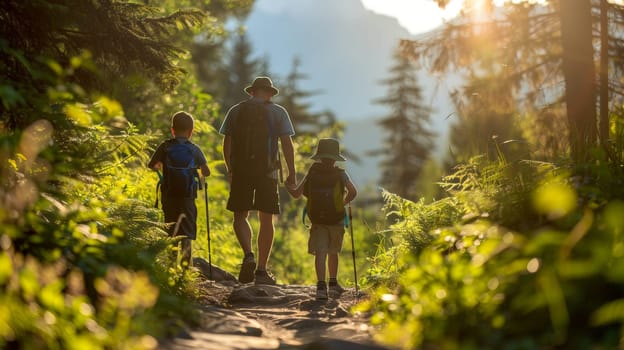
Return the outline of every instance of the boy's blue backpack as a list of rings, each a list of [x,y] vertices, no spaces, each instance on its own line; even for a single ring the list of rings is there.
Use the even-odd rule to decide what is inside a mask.
[[[322,166],[318,163],[314,163],[311,167],[306,179],[304,191],[307,197],[306,212],[312,223],[317,224],[327,224],[332,225],[341,222],[345,216],[345,211],[343,202],[345,190],[345,186],[343,178],[344,170],[338,167],[333,167],[329,168]]]
[[[187,140],[183,142],[179,142],[174,139],[167,142],[165,149],[165,159],[163,165],[163,175],[162,192],[163,198],[173,197],[184,198],[195,198],[199,184],[199,176],[197,170],[198,166],[196,160],[193,143]]]

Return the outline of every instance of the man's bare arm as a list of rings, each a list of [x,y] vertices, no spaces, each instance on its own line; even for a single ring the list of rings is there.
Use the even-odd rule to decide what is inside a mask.
[[[229,135],[225,135],[223,142],[223,157],[225,162],[227,173],[231,173],[231,143],[231,136]]]
[[[280,141],[285,160],[287,165],[288,171],[288,176],[285,183],[292,185],[296,184],[296,173],[294,161],[294,148],[291,137],[290,135],[280,136]]]

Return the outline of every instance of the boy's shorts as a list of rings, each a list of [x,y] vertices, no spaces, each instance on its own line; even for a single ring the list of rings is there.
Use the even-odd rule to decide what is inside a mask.
[[[332,254],[341,252],[344,234],[344,227],[342,223],[334,225],[312,224],[310,231],[310,236],[308,242],[308,253],[314,255],[317,253],[327,253]]]
[[[173,224],[169,229],[169,236],[183,236],[181,235],[187,236],[189,239],[196,240],[196,229],[197,209],[194,198],[163,198],[162,206],[166,223],[174,223],[178,221],[180,214],[184,214],[185,218],[181,220],[180,224],[176,232],[176,224]]]
[[[227,209],[233,212],[239,212],[252,210],[256,210],[267,213],[276,214],[280,214],[279,198],[277,180],[266,176],[255,176],[248,174],[237,175],[233,174],[230,187],[230,193],[227,205]]]

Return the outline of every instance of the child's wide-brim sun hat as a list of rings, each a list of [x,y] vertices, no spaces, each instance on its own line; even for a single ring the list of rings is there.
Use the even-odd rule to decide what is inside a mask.
[[[325,158],[331,159],[337,161],[347,161],[340,153],[339,141],[331,138],[324,138],[319,140],[316,152],[311,158],[316,160],[320,159]]]

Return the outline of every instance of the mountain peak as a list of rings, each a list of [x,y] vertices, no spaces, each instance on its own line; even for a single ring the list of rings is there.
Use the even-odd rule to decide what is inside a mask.
[[[357,119],[367,116],[385,114],[384,108],[371,102],[385,94],[385,87],[379,85],[379,81],[385,78],[392,63],[392,53],[398,45],[400,39],[410,37],[409,33],[393,18],[368,11],[359,0],[299,0],[295,3],[291,0],[258,0],[246,24],[250,39],[258,56],[269,57],[271,70],[277,75],[275,80],[279,83],[279,77],[285,77],[291,69],[294,57],[299,57],[301,61],[300,71],[311,78],[302,82],[301,89],[322,92],[313,97],[312,105],[319,110],[328,109],[334,111],[339,119]]]

